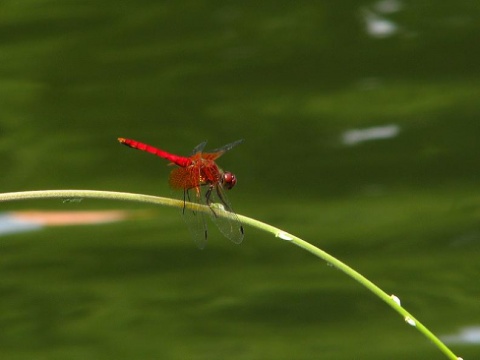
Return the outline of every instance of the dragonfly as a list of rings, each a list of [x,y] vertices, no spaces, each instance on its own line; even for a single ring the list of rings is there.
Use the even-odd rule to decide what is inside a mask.
[[[170,187],[177,190],[183,190],[183,198],[184,204],[182,213],[197,246],[202,249],[207,245],[208,231],[205,211],[186,209],[186,202],[209,206],[209,213],[211,219],[221,232],[225,236],[233,242],[239,244],[243,241],[244,235],[243,226],[231,206],[225,191],[231,189],[237,184],[237,177],[232,173],[221,169],[215,161],[226,152],[244,141],[242,139],[208,152],[203,152],[207,142],[203,142],[196,146],[190,156],[179,156],[147,144],[132,139],[118,138],[120,143],[129,147],[150,153],[170,161],[170,165],[177,165],[170,173],[169,182]],[[228,212],[220,217],[220,211]]]

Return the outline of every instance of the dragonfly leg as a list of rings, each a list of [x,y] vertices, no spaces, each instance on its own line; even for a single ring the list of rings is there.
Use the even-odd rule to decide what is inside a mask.
[[[211,205],[211,198],[213,187],[212,185],[209,185],[208,189],[205,194],[206,204],[210,209],[214,215],[216,218],[217,216],[217,215],[214,210],[212,206]]]
[[[209,186],[208,189],[205,194],[206,204],[206,205],[210,206],[211,204],[211,198],[212,190],[212,186]]]
[[[196,188],[190,188],[188,189],[184,189],[184,204],[182,212],[182,214],[185,214],[186,202],[186,201],[191,202],[192,202],[190,195],[190,191],[191,189],[195,189],[197,191],[199,190]],[[196,211],[192,209],[193,214],[196,214]]]
[[[216,192],[223,205],[225,210],[231,212],[232,212],[232,210],[229,206],[228,203],[222,194],[222,193],[217,185],[216,190]]]

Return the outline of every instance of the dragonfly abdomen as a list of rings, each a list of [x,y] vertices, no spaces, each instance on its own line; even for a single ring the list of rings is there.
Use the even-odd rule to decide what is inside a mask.
[[[136,149],[150,153],[158,156],[170,161],[175,164],[182,167],[186,167],[192,163],[191,159],[184,157],[179,156],[172,154],[160,149],[147,144],[130,139],[122,138],[117,138],[120,143],[130,147]]]

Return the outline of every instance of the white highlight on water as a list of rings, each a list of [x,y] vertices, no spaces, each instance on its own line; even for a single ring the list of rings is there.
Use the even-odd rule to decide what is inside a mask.
[[[366,128],[362,129],[352,129],[345,131],[342,135],[342,142],[346,145],[352,146],[362,142],[375,140],[392,138],[397,136],[400,132],[400,127],[395,124],[390,124],[386,125]]]

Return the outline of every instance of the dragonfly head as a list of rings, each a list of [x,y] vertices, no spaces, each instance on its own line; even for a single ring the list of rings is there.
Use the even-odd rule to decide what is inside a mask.
[[[234,187],[237,181],[235,176],[233,173],[229,172],[224,172],[222,176],[222,185],[229,190],[230,189]]]

